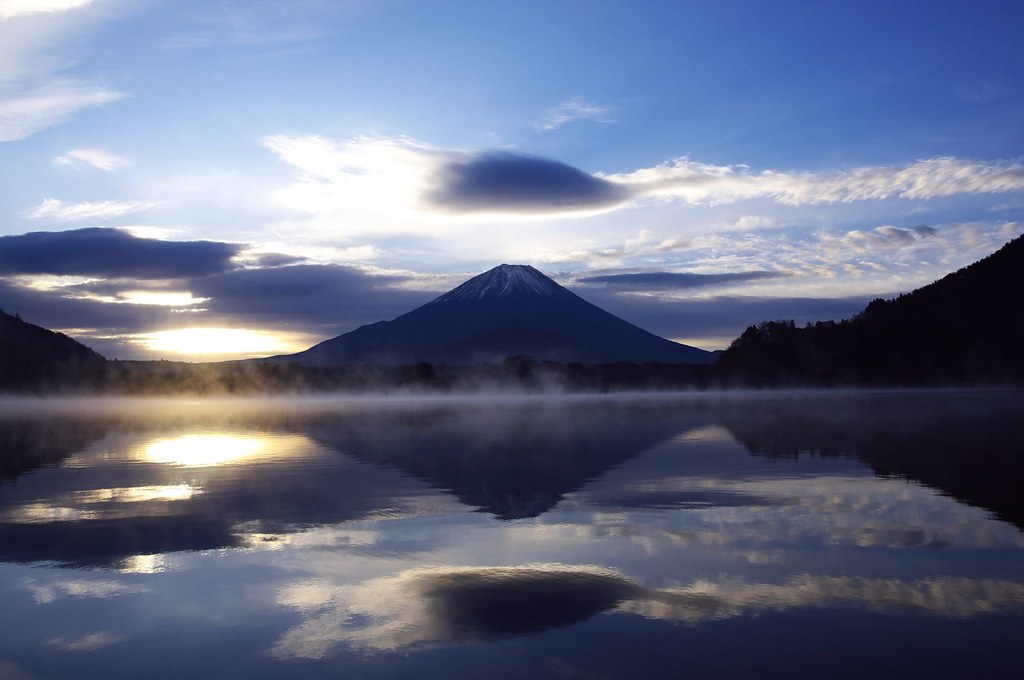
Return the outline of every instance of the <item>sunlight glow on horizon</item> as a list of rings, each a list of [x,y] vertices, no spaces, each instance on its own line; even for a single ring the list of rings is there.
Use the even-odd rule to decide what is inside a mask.
[[[185,357],[211,357],[254,358],[276,354],[293,353],[307,348],[302,344],[297,335],[270,331],[236,328],[192,327],[138,334],[130,339],[153,352],[165,352]]]
[[[116,301],[120,303],[180,307],[189,306],[209,301],[209,297],[193,297],[190,292],[161,291],[150,291],[132,290],[119,293]]]

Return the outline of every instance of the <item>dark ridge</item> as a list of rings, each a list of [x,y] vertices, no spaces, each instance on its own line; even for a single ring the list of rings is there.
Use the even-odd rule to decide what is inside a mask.
[[[86,388],[98,385],[103,378],[106,366],[106,359],[91,349],[67,336],[23,321],[20,316],[7,314],[0,309],[0,391],[29,389],[47,391],[71,388]]]
[[[748,328],[719,359],[718,371],[724,383],[767,387],[797,385],[1024,385],[1024,306],[1020,292],[1024,289],[1024,237],[1013,240],[992,255],[924,287],[890,300],[876,299],[854,318],[838,322],[819,322],[800,329],[791,321],[767,321]]]

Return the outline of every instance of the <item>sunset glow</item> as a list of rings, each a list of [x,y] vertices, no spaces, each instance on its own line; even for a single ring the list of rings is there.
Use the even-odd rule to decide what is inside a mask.
[[[750,325],[773,318],[808,323],[853,317],[872,300],[910,292],[987,256],[1024,232],[1024,139],[1021,134],[1023,51],[1015,49],[1024,6],[1010,0],[976,4],[943,2],[925,13],[914,2],[806,3],[651,3],[642,10],[617,0],[497,3],[421,3],[285,1],[140,3],[87,0],[0,0],[0,271],[0,308],[44,327],[96,329],[77,338],[108,359],[235,360],[301,351],[332,337],[409,312],[470,277],[507,262],[532,266],[586,300],[657,335],[707,349],[724,349]]]
[[[158,355],[170,354],[182,357],[255,357],[300,351],[306,347],[292,335],[248,329],[196,327],[153,332],[136,336],[135,341]]]

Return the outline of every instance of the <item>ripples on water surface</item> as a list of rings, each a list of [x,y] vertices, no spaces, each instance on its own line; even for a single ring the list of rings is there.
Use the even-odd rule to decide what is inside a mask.
[[[1024,637],[1024,434],[1020,422],[1024,398],[1017,392],[915,392],[554,399],[191,401],[0,402],[0,678],[361,677],[913,677],[1021,677],[1024,665],[1017,646]]]

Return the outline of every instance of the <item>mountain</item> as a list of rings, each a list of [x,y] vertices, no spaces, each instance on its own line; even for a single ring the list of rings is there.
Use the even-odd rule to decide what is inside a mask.
[[[15,389],[48,390],[46,389],[85,386],[101,379],[106,367],[106,359],[89,348],[67,336],[23,321],[18,316],[6,314],[0,309],[0,390]]]
[[[697,419],[681,414],[676,404],[648,402],[593,402],[550,404],[505,404],[500,407],[460,408],[441,406],[396,411],[388,409],[361,412],[350,417],[312,420],[301,431],[322,445],[384,469],[399,470],[454,495],[461,503],[487,512],[502,520],[541,516],[562,501],[565,496],[670,437],[688,430]]]
[[[530,356],[539,360],[591,363],[630,362],[708,363],[714,360],[711,353],[658,337],[603,310],[567,290],[531,266],[503,264],[473,278],[432,301],[393,320],[366,325],[301,352],[275,359],[314,365],[360,364],[408,364],[422,362],[475,363],[499,360],[513,356]]]
[[[791,321],[769,321],[748,328],[722,355],[717,368],[729,383],[768,386],[796,384],[925,385],[954,384],[1024,384],[1024,306],[1021,295],[1024,290],[1024,237],[1019,237],[988,257],[917,290],[890,300],[876,299],[854,318],[837,323],[822,322],[800,329]]]

